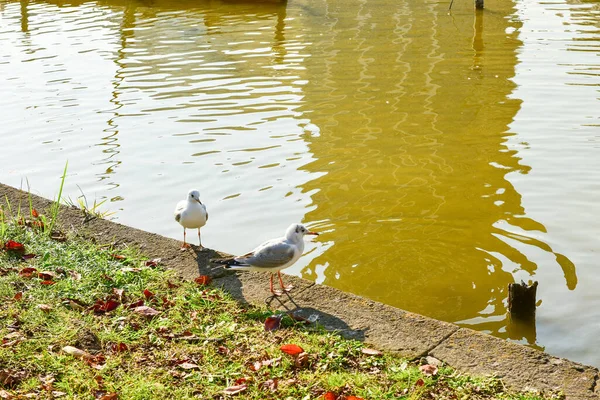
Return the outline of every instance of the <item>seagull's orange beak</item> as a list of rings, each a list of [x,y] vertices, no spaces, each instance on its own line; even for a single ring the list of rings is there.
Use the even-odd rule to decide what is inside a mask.
[[[309,231],[305,234],[309,235],[313,235],[318,236],[319,234],[319,233],[311,231]]]

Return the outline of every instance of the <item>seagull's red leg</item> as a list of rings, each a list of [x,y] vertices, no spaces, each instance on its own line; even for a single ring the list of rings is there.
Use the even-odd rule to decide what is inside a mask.
[[[283,293],[282,292],[278,290],[274,290],[273,285],[273,273],[271,273],[270,278],[270,289],[271,293],[275,296],[279,296]]]
[[[278,275],[280,283],[281,288],[286,292],[291,290],[292,288],[293,290],[293,285],[284,286],[284,283],[283,283],[280,271],[278,271]]]
[[[184,228],[184,237],[183,244],[181,248],[181,250],[185,250],[185,249],[190,247],[190,245],[186,243],[186,228]]]

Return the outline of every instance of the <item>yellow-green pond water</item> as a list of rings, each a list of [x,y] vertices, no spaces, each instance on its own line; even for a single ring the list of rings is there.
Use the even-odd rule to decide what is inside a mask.
[[[183,233],[171,215],[175,204],[192,188],[198,188],[211,216],[203,232],[203,245],[232,253],[246,252],[264,240],[281,235],[290,222],[301,221],[324,234],[307,244],[306,256],[286,272],[388,304],[523,343],[585,363],[600,366],[600,125],[600,3],[589,1],[487,1],[484,12],[474,12],[472,1],[456,0],[450,13],[448,1],[386,0],[290,0],[286,3],[162,0],[0,1],[0,181],[17,187],[29,184],[34,192],[50,198],[56,195],[65,161],[70,161],[64,197],[76,198],[82,190],[89,201],[107,199],[104,209],[115,211],[116,221],[179,239]],[[536,328],[517,330],[507,325],[505,310],[509,282],[539,280]]]

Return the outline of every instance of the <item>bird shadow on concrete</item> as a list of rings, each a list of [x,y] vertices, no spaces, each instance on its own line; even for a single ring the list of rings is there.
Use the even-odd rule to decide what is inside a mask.
[[[268,289],[269,274],[257,272],[238,272],[224,269],[222,265],[211,263],[212,259],[224,258],[224,255],[213,251],[197,251],[198,274],[210,276],[213,280],[213,285],[221,288],[229,293],[233,298],[241,303],[253,305],[260,307],[266,306],[273,314],[286,313],[296,320],[305,321],[310,324],[323,326],[326,330],[339,333],[342,337],[361,341],[365,340],[366,329],[352,329],[345,320],[320,310],[305,300],[306,296],[295,297],[293,293],[303,294],[316,284],[298,277],[287,276],[285,280],[292,280],[295,288],[290,292],[285,292],[280,296],[273,296]]]

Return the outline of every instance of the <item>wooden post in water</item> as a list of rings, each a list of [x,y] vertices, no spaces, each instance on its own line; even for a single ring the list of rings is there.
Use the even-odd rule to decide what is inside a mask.
[[[484,7],[484,0],[475,0],[475,8],[478,10],[482,10]]]
[[[508,285],[508,309],[512,317],[520,319],[530,319],[535,316],[536,302],[536,294],[538,283],[536,280],[532,285],[527,285],[522,280],[520,284],[512,283]]]

